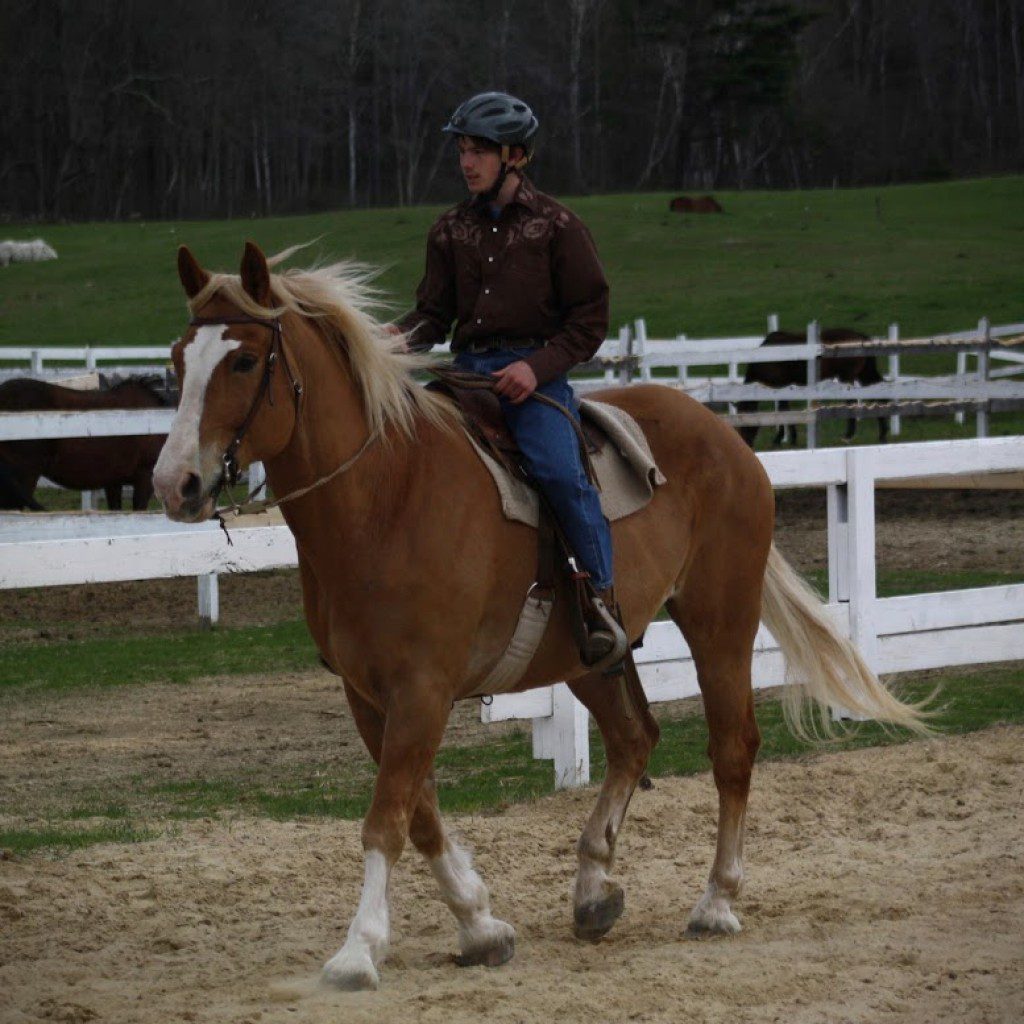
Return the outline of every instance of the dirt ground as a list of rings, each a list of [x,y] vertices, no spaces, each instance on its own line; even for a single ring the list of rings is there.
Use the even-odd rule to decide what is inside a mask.
[[[574,840],[595,798],[592,790],[565,792],[497,815],[462,817],[454,822],[490,885],[494,910],[518,928],[518,955],[507,967],[460,969],[453,964],[454,927],[423,864],[410,852],[396,869],[392,900],[393,944],[380,992],[350,995],[317,986],[318,967],[342,943],[361,880],[359,824],[331,819],[285,823],[239,818],[182,823],[163,838],[142,844],[97,846],[56,859],[41,856],[0,862],[0,1021],[117,1022],[121,1024],[380,1021],[466,1022],[605,1021],[785,1022],[789,1024],[864,1022],[1007,1024],[1021,1021],[1024,994],[1024,727],[999,727],[968,736],[762,765],[756,776],[748,824],[746,892],[737,905],[746,929],[738,937],[693,941],[683,935],[687,913],[699,894],[712,849],[715,801],[709,776],[659,780],[653,792],[637,794],[620,842],[617,873],[627,890],[627,913],[604,942],[591,946],[572,939],[569,924]],[[71,751],[65,763],[73,774],[82,767]]]
[[[658,780],[656,790],[636,796],[620,842],[617,875],[627,890],[627,914],[597,947],[574,941],[570,928],[574,842],[596,796],[593,789],[561,794],[502,812],[453,819],[491,887],[494,910],[518,928],[518,956],[502,970],[454,966],[455,929],[428,873],[411,850],[396,869],[393,897],[393,945],[380,993],[348,995],[320,989],[317,970],[342,942],[362,881],[358,823],[325,818],[280,823],[236,814],[185,822],[161,818],[137,783],[233,777],[256,785],[312,763],[371,772],[336,678],[317,670],[274,677],[251,675],[80,693],[0,695],[0,828],[30,828],[103,796],[133,814],[147,810],[159,839],[0,860],[0,1023],[109,1021],[123,1024],[377,1021],[514,1022],[674,1021],[809,1024],[1021,1023],[1024,1014],[1024,727],[999,727],[969,736],[760,765],[755,778],[748,827],[746,892],[736,907],[746,927],[739,937],[696,941],[684,937],[686,916],[700,893],[713,850],[716,802],[711,776]],[[879,493],[879,564],[886,569],[989,569],[1024,573],[1024,494],[948,491]],[[193,581],[0,593],[0,640],[80,637],[181,628],[195,612]],[[221,604],[225,626],[265,624],[298,616],[298,586],[293,572],[222,579]],[[804,570],[825,565],[824,497],[818,493],[781,493],[778,536],[782,549]],[[453,716],[448,742],[477,743],[505,726],[480,727],[476,704],[465,704]],[[658,707],[659,716],[695,713],[694,701]]]
[[[877,497],[878,570],[999,570],[1024,574],[1024,491],[881,491]],[[127,635],[179,629],[196,620],[196,585],[192,578],[131,583],[0,592],[0,641],[57,641],[109,634],[112,627]],[[297,573],[288,571],[223,577],[220,581],[221,623],[226,627],[266,625],[302,615]],[[801,570],[822,569],[827,563],[825,499],[823,490],[778,491],[776,540],[783,552]]]

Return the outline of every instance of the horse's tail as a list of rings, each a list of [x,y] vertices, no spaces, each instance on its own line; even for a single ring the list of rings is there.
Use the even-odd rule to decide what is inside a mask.
[[[923,704],[905,704],[890,693],[868,666],[852,642],[837,631],[817,594],[786,561],[773,544],[769,553],[762,595],[762,618],[780,646],[787,665],[787,686],[782,700],[788,726],[794,734],[803,738],[834,734],[829,708],[837,706],[885,724],[902,727],[923,735],[931,734]]]

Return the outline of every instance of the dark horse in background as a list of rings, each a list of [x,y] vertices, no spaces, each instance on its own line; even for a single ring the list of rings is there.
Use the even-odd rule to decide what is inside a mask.
[[[122,506],[121,486],[132,485],[132,510],[145,510],[153,494],[152,471],[167,435],[134,435],[117,437],[40,439],[0,442],[0,479],[11,492],[16,507],[42,508],[32,499],[39,477],[46,477],[63,487],[80,490],[104,489],[109,509],[120,510]],[[0,384],[0,412],[49,411],[92,411],[106,409],[133,409],[163,407],[172,403],[169,397],[158,389],[160,377],[129,377],[107,390],[78,390],[27,378],[18,378]]]
[[[670,212],[697,213],[723,213],[723,208],[711,194],[699,197],[682,196],[671,199],[669,207]]]
[[[864,386],[883,382],[875,356],[828,357],[820,358],[818,364],[818,380],[835,379],[844,383],[857,383]],[[758,383],[769,387],[780,388],[793,385],[803,386],[807,384],[807,363],[802,361],[748,363],[744,383]],[[847,341],[870,341],[868,336],[848,328],[829,328],[821,331],[820,340],[825,343]],[[761,346],[806,344],[806,333],[775,331],[766,337]],[[780,425],[773,440],[775,447],[785,443],[788,432],[790,444],[797,445],[797,430],[795,425]],[[745,442],[753,448],[760,428],[756,426],[744,426],[738,429]],[[878,417],[879,443],[886,442],[888,435],[888,420],[884,417]],[[843,440],[850,442],[856,433],[857,420],[851,417],[847,422]],[[755,400],[737,403],[737,412],[756,412],[760,404]],[[784,411],[790,407],[790,401],[779,401],[779,408]]]

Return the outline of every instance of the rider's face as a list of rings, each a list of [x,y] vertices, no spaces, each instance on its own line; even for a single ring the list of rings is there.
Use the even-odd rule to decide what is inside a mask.
[[[501,154],[498,148],[484,141],[462,135],[457,140],[460,168],[469,191],[475,195],[487,192],[497,179],[501,166]]]

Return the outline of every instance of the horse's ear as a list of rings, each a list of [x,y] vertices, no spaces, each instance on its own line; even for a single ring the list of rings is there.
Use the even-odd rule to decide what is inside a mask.
[[[190,299],[195,297],[206,285],[210,281],[210,276],[200,265],[187,246],[183,245],[178,248],[177,262],[179,277],[186,293]]]
[[[265,255],[259,247],[252,241],[246,241],[241,264],[241,283],[247,294],[260,306],[271,306],[270,287],[270,275]]]

